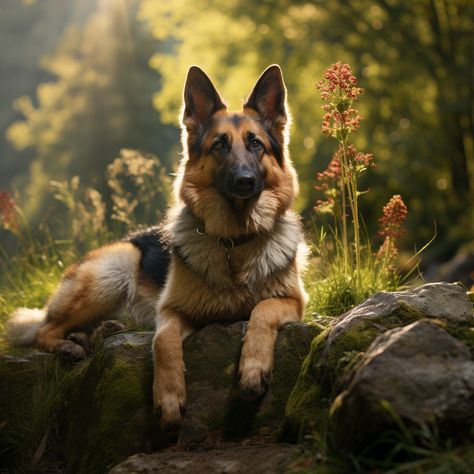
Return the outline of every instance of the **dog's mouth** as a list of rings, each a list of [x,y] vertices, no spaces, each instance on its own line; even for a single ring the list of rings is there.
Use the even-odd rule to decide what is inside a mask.
[[[228,199],[233,200],[235,200],[248,201],[252,199],[256,199],[260,196],[261,192],[255,193],[257,192],[252,192],[250,193],[228,193],[227,195]]]
[[[263,190],[262,183],[258,183],[250,189],[235,189],[235,187],[230,186],[222,187],[217,184],[216,188],[221,196],[225,199],[230,202],[237,202],[241,204],[245,203],[250,203],[256,201],[260,196]]]

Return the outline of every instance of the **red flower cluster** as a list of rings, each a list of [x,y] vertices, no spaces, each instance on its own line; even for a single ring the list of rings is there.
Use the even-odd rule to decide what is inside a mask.
[[[322,128],[322,132],[330,136],[337,136],[338,132],[346,136],[350,133],[355,132],[360,126],[360,122],[362,118],[357,112],[357,110],[351,107],[340,112],[331,105],[326,104],[321,107],[327,112],[323,115]]]
[[[405,232],[402,226],[408,214],[407,208],[400,195],[394,195],[387,204],[383,207],[383,216],[379,219],[380,227],[379,235],[383,237],[394,238],[402,236]]]
[[[328,99],[335,92],[341,93],[351,99],[356,99],[363,91],[361,88],[357,87],[357,78],[352,73],[350,66],[347,64],[342,64],[341,62],[337,62],[327,69],[324,75],[324,79],[319,82],[316,87],[321,91],[321,98],[324,100]]]
[[[366,168],[373,164],[373,154],[369,153],[365,154],[357,151],[354,145],[350,144],[346,148],[346,153],[347,159],[349,166],[355,166],[362,165]],[[337,153],[342,153],[342,149],[340,146]]]
[[[0,215],[2,223],[4,229],[14,230],[18,230],[18,215],[17,211],[16,202],[8,191],[4,190],[0,190]]]
[[[318,184],[313,187],[317,190],[323,191],[328,189],[338,182],[341,172],[341,162],[337,151],[333,156],[333,157],[325,171],[317,173],[316,178]]]
[[[363,91],[362,88],[357,87],[357,78],[352,74],[349,64],[334,63],[325,73],[323,80],[318,83],[316,87],[321,91],[321,98],[329,103],[322,106],[325,113],[323,118],[322,129],[323,133],[337,138],[344,141],[348,134],[354,132],[359,128],[361,117],[356,109],[352,107],[352,104]]]

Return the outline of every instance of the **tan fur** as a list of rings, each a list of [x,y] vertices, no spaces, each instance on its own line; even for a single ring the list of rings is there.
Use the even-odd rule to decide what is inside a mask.
[[[300,275],[305,263],[306,249],[300,220],[290,209],[299,190],[295,170],[287,152],[289,115],[286,109],[285,89],[279,68],[272,66],[262,75],[241,113],[229,113],[207,77],[198,68],[191,68],[186,83],[182,138],[184,151],[174,189],[175,203],[169,210],[162,230],[171,247],[171,258],[165,285],[161,288],[140,273],[141,251],[131,243],[119,242],[90,253],[82,262],[69,270],[46,308],[47,317],[36,336],[36,343],[49,351],[69,343],[64,338],[69,331],[107,316],[124,305],[144,317],[155,316],[157,330],[153,341],[154,369],[153,399],[164,427],[178,426],[186,399],[182,340],[195,329],[214,321],[250,320],[243,345],[239,368],[241,394],[248,399],[262,394],[271,375],[274,343],[279,329],[284,323],[301,320],[307,299]],[[232,150],[228,160],[249,160],[263,170],[263,190],[247,198],[225,196],[216,188],[216,172],[223,160],[213,150],[213,143],[224,133]],[[250,151],[249,136],[255,137],[264,145]],[[235,247],[230,240],[248,235],[252,237]],[[18,320],[32,319],[26,312]],[[192,146],[199,139],[199,146]]]
[[[262,381],[268,382],[271,376],[273,361],[273,350],[279,327],[286,323],[301,321],[303,308],[301,295],[295,295],[295,298],[271,298],[258,303],[253,310],[250,319],[242,350],[239,367],[240,385],[242,392],[251,396],[255,391],[258,395],[263,389]]]
[[[82,263],[76,265],[66,273],[60,285],[47,304],[46,323],[37,331],[36,340],[39,346],[51,351],[59,344],[64,341],[65,334],[73,329],[92,323],[113,313],[122,304],[126,301],[133,301],[136,290],[136,284],[140,251],[131,244],[119,242],[102,248],[88,254]]]
[[[183,319],[179,313],[167,308],[161,308],[160,319],[153,342],[154,369],[153,395],[155,407],[160,413],[166,430],[179,426],[182,412],[185,406],[186,397],[184,373],[184,365],[182,347],[182,340],[192,332],[192,327]]]

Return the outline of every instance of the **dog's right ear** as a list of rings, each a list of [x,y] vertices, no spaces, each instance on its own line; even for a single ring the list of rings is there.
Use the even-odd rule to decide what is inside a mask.
[[[213,114],[219,110],[227,108],[217,91],[208,77],[198,66],[193,66],[189,69],[184,89],[184,109],[182,123],[189,131],[199,129],[206,126],[209,122]]]

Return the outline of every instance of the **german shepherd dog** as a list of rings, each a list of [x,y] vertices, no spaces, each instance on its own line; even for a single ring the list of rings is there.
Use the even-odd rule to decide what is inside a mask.
[[[286,104],[286,91],[280,67],[273,64],[263,72],[240,113],[230,113],[210,80],[199,67],[190,67],[185,84],[182,123],[183,156],[175,184],[175,203],[169,210],[163,224],[94,251],[68,270],[44,310],[18,310],[12,319],[11,333],[22,331],[23,344],[29,339],[48,351],[73,353],[79,358],[84,355],[83,348],[65,337],[74,329],[98,321],[124,307],[153,315],[156,321],[156,332],[153,342],[154,366],[153,401],[165,431],[179,427],[186,398],[182,342],[191,332],[211,322],[249,321],[241,353],[239,369],[239,390],[244,399],[254,399],[264,392],[271,376],[274,345],[279,328],[285,323],[301,320],[307,300],[301,278],[305,247],[300,220],[291,209],[298,190],[296,173],[288,155],[288,137],[289,115]]]

